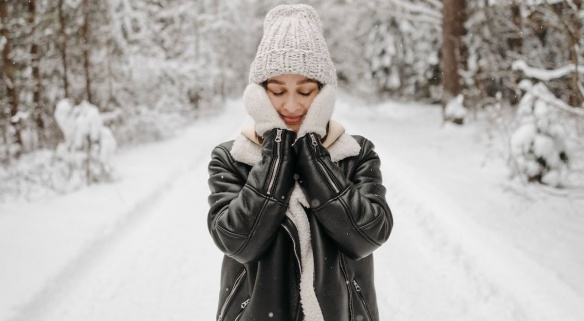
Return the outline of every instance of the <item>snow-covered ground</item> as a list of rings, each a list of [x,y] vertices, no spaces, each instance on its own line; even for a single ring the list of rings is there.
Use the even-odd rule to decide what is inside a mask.
[[[488,141],[480,122],[462,127],[442,126],[439,107],[391,102],[363,109],[349,96],[340,100],[334,117],[342,122],[350,134],[362,134],[373,141],[381,158],[387,197],[394,214],[395,226],[390,241],[376,252],[376,280],[382,320],[580,320],[584,314],[584,253],[584,197],[581,193],[549,190],[508,181],[505,165],[490,146],[499,142]],[[240,102],[232,101],[220,116],[200,120],[174,139],[123,151],[116,156],[115,165],[123,178],[119,182],[95,186],[69,195],[30,204],[0,204],[0,321],[25,320],[61,321],[74,320],[212,320],[215,315],[221,255],[212,242],[206,228],[207,201],[207,165],[212,147],[235,136],[247,120]]]

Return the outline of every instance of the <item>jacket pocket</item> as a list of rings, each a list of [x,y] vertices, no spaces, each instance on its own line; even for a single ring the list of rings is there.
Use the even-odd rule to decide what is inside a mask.
[[[233,301],[241,287],[242,287],[244,279],[245,279],[246,271],[247,270],[243,269],[234,282],[230,292],[222,306],[220,314],[217,321],[224,321],[224,319],[228,310],[230,305]]]
[[[358,297],[362,304],[362,310],[363,308],[365,314],[366,320],[373,321],[373,319],[370,312],[364,296],[362,291],[364,290],[359,286],[359,285],[355,279],[352,280],[353,287],[357,293],[357,297]]]

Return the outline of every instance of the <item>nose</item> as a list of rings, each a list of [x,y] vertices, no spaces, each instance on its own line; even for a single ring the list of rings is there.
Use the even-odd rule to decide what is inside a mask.
[[[292,94],[289,95],[288,94],[284,102],[284,109],[288,115],[298,115],[301,113],[301,109],[302,109],[300,101]]]

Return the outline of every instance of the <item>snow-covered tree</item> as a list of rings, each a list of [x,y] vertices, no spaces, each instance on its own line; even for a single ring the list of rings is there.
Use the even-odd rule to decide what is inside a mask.
[[[520,99],[520,91],[517,85],[524,75],[517,72],[509,72],[514,61],[521,60],[531,67],[551,70],[580,64],[584,53],[581,43],[584,31],[581,19],[583,8],[581,1],[545,1],[541,0],[527,1],[517,1],[490,0],[484,1],[469,2],[467,28],[469,33],[463,38],[468,47],[469,56],[468,63],[468,72],[463,73],[468,90],[466,94],[476,107],[491,103],[497,92],[501,92],[503,99],[515,104]],[[563,77],[546,80],[546,85],[554,94],[572,106],[581,106],[581,101],[583,79],[576,71]]]
[[[325,34],[338,74],[340,82],[350,90],[366,97],[370,100],[384,99],[390,96],[395,97],[436,100],[440,98],[441,90],[435,90],[440,81],[439,62],[439,37],[441,13],[441,5],[439,1],[425,0],[403,1],[373,1],[363,2],[330,0],[320,4]]]
[[[4,152],[6,153],[3,157],[9,157],[20,154],[22,150],[22,141],[21,132],[19,124],[14,123],[15,117],[19,113],[20,106],[18,90],[19,80],[16,75],[14,56],[14,34],[21,33],[18,27],[19,21],[13,17],[18,17],[18,12],[17,8],[11,8],[5,0],[0,3],[0,36],[1,62],[2,81],[4,84],[0,90],[3,98],[0,101],[3,106],[0,116],[0,132],[2,145],[5,145]]]
[[[395,30],[397,26],[395,20],[391,19],[390,21],[375,23],[368,35],[365,51],[366,56],[370,64],[368,76],[371,80],[371,82],[376,89],[378,94],[383,94],[385,92],[395,95],[396,91],[401,87],[400,66],[404,66],[400,60],[403,60],[403,44],[399,40],[400,34]]]
[[[67,98],[59,102],[55,109],[55,118],[65,137],[65,141],[58,145],[55,154],[55,169],[53,178],[56,189],[66,191],[78,188],[83,184],[89,184],[97,182],[110,181],[114,176],[114,170],[110,163],[117,146],[116,141],[110,129],[104,125],[98,108],[86,101],[82,101],[79,105],[73,106]]]
[[[530,182],[537,182],[556,187],[565,186],[569,167],[569,159],[566,144],[566,134],[555,109],[549,106],[549,101],[555,99],[552,93],[547,89],[543,83],[538,83],[532,86],[528,81],[524,81],[523,86],[528,90],[519,103],[517,114],[519,125],[513,134],[510,141],[511,153],[509,163],[515,174]]]

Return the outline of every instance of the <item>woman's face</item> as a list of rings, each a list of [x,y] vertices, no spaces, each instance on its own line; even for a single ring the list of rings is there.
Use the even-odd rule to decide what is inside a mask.
[[[267,93],[272,105],[290,129],[297,132],[314,99],[319,92],[318,82],[316,80],[295,74],[285,74],[267,79]]]

